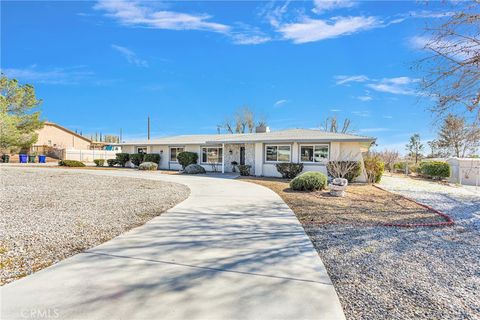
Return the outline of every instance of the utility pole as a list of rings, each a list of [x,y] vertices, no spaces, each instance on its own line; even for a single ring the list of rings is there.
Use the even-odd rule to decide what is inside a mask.
[[[150,140],[150,117],[148,116],[147,132],[147,139]]]
[[[120,128],[120,132],[119,143],[122,143],[122,128]]]

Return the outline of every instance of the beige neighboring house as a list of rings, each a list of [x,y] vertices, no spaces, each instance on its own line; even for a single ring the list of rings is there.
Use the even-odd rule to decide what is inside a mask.
[[[89,150],[91,147],[92,142],[91,140],[76,133],[64,127],[54,123],[50,122],[45,122],[44,127],[37,131],[38,135],[38,139],[32,148],[34,151],[43,152],[47,149],[66,149]]]
[[[161,155],[160,169],[180,170],[181,167],[177,160],[178,152],[187,151],[198,153],[198,163],[208,171],[233,172],[232,162],[251,166],[251,174],[258,176],[276,177],[280,176],[276,168],[277,163],[291,162],[304,164],[304,171],[319,171],[327,174],[327,162],[334,160],[353,160],[360,161],[363,167],[363,153],[367,152],[376,139],[371,137],[348,134],[325,132],[320,130],[300,129],[295,129],[270,132],[268,128],[258,127],[255,133],[237,134],[187,135],[168,137],[152,140],[128,142],[120,144],[123,152],[132,153],[156,153]],[[366,181],[364,172],[357,180]]]

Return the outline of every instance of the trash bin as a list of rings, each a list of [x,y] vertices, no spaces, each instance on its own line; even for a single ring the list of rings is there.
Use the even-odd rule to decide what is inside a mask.
[[[2,161],[5,163],[9,163],[9,160],[10,156],[6,154],[2,155]]]
[[[22,163],[27,163],[28,159],[28,156],[25,154],[19,154],[19,162]]]
[[[28,155],[28,162],[31,163],[35,163],[35,160],[36,156],[34,155]]]
[[[39,155],[38,157],[39,163],[46,163],[46,156],[44,155]]]

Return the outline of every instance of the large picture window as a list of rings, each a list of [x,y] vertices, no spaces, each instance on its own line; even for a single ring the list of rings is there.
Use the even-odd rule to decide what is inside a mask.
[[[202,163],[222,163],[223,153],[223,148],[219,147],[204,147],[206,148],[202,148]]]
[[[170,148],[170,161],[173,162],[178,162],[177,157],[178,154],[185,151],[183,147],[172,147],[174,148]]]
[[[147,147],[137,147],[137,153],[142,154],[146,154],[147,152]]]
[[[267,145],[265,149],[265,158],[267,162],[290,162],[291,160],[291,146],[289,145]]]
[[[327,145],[302,145],[300,148],[300,161],[303,162],[309,163],[319,162],[323,162],[329,158],[329,146]]]

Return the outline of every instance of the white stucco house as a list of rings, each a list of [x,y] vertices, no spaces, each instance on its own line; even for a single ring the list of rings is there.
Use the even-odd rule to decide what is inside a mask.
[[[153,140],[138,141],[122,143],[122,152],[131,153],[157,153],[161,155],[160,169],[180,170],[181,166],[177,161],[176,155],[183,151],[196,152],[200,157],[198,163],[208,171],[233,172],[232,162],[251,166],[251,174],[256,176],[279,177],[275,164],[281,162],[304,163],[304,171],[319,171],[327,174],[326,164],[331,160],[355,160],[363,162],[362,153],[366,152],[375,141],[375,138],[349,134],[334,133],[310,129],[296,129],[277,131],[270,131],[266,128],[257,128],[256,133],[236,134],[187,135],[167,137]],[[365,180],[363,173],[357,180]]]

